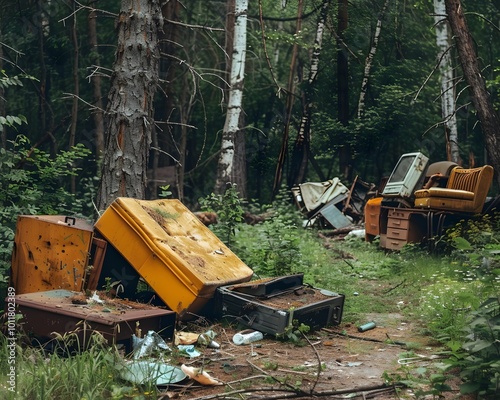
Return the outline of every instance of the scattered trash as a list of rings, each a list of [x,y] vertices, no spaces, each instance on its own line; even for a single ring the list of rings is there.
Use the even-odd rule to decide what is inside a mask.
[[[132,337],[132,344],[134,356],[134,359],[138,359],[147,356],[151,355],[155,350],[164,351],[172,351],[167,344],[159,334],[154,331],[150,330],[144,338],[139,338],[134,334]]]
[[[205,371],[201,368],[192,367],[182,364],[181,367],[182,372],[190,378],[197,381],[203,385],[211,386],[220,385],[224,384],[218,380],[217,380],[212,377]]]
[[[251,330],[244,330],[242,331],[237,333],[233,336],[233,340],[234,344],[239,345],[249,344],[263,339],[263,335],[262,332]]]
[[[442,355],[438,355],[434,354],[430,355],[424,355],[416,354],[415,357],[401,358],[398,360],[398,364],[402,365],[406,365],[423,361],[429,361],[437,359],[444,358],[444,356]]]
[[[351,231],[347,234],[348,237],[352,237],[359,238],[364,240],[365,238],[365,229],[355,229]]]
[[[220,347],[219,343],[218,343],[213,340],[216,336],[217,335],[213,330],[209,330],[204,333],[199,335],[197,341],[198,344],[212,348],[217,349],[221,348]]]
[[[374,329],[376,326],[375,322],[369,322],[365,324],[358,327],[358,331],[360,332],[364,332],[368,330]]]
[[[202,354],[196,350],[194,345],[178,345],[177,347],[181,353],[183,353],[187,355],[191,358],[199,357]]]
[[[159,362],[143,361],[132,361],[118,367],[121,371],[120,374],[121,378],[130,382],[137,384],[145,384],[149,382],[153,382],[158,386],[162,386],[180,382],[185,379],[187,375],[179,368]]]
[[[343,366],[351,367],[355,367],[359,366],[363,364],[363,362],[348,362],[342,365],[345,365]]]
[[[332,297],[339,296],[339,294],[335,292],[330,291],[325,289],[320,289],[320,293],[326,296],[330,296]]]
[[[91,296],[89,300],[92,302],[94,302],[100,304],[104,304],[104,301],[101,299],[100,298],[96,291],[94,291],[92,296]]]
[[[199,334],[190,332],[179,332],[175,334],[175,344],[178,345],[186,345],[195,344],[199,338]]]

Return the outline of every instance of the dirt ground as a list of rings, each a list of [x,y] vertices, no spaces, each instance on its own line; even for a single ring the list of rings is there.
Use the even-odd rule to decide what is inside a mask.
[[[164,389],[164,398],[178,398],[204,400],[213,399],[246,399],[323,398],[363,398],[390,399],[415,398],[414,392],[408,388],[399,388],[396,393],[394,387],[386,387],[383,375],[387,372],[401,372],[402,365],[406,363],[415,368],[424,367],[434,361],[436,350],[427,338],[416,334],[416,328],[400,314],[374,314],[366,316],[378,325],[373,329],[360,333],[356,326],[346,323],[339,326],[325,328],[308,335],[308,342],[301,346],[288,342],[282,342],[266,335],[263,340],[247,345],[235,345],[231,339],[238,330],[222,325],[211,325],[211,329],[217,333],[215,340],[220,345],[220,349],[202,348],[200,357],[177,360],[193,367],[203,367],[208,374],[223,384],[219,386],[204,386],[190,378]],[[419,355],[415,358],[404,359],[409,348]],[[445,397],[450,399],[459,397],[456,391]],[[297,386],[309,395],[297,394]]]

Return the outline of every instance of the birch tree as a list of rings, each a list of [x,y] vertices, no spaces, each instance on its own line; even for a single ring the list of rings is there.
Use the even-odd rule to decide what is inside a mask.
[[[145,195],[148,156],[153,126],[153,101],[158,81],[159,50],[158,45],[158,33],[162,28],[163,22],[159,0],[122,0],[121,7],[117,23],[118,39],[107,109],[106,148],[103,160],[101,182],[97,202],[98,210],[104,210],[118,196],[143,199]]]
[[[455,110],[455,88],[453,80],[453,72],[451,55],[450,51],[451,45],[451,37],[449,33],[449,26],[446,17],[446,6],[444,0],[434,0],[434,15],[436,34],[436,40],[438,48],[438,62],[440,74],[441,90],[441,104],[443,123],[445,128],[448,159],[459,164],[460,159],[459,152],[457,124]]]
[[[382,20],[385,14],[389,1],[386,0],[380,13],[378,17],[374,35],[371,47],[369,52],[366,58],[365,63],[363,78],[358,103],[358,118],[362,117],[364,112],[365,100],[372,63],[376,53],[381,32],[382,28]]]
[[[246,53],[247,17],[248,11],[248,0],[235,0],[235,6],[234,10],[235,16],[232,54],[230,80],[230,85],[226,117],[222,135],[222,141],[221,150],[218,162],[216,183],[215,188],[215,193],[224,193],[227,183],[234,183],[238,180],[234,173],[237,169],[235,163],[235,151],[236,137],[240,129],[240,120],[242,112],[243,93]]]

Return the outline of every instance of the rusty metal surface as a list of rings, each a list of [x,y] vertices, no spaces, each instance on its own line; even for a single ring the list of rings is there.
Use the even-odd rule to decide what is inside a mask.
[[[38,216],[22,215],[18,217],[12,257],[12,282],[17,294],[30,293],[49,290],[62,289],[80,291],[84,281],[93,233],[93,227],[84,220],[72,217],[57,215],[46,215]]]
[[[144,334],[149,330],[154,330],[160,333],[164,338],[172,338],[175,324],[176,315],[173,311],[120,299],[104,299],[103,304],[98,303],[80,304],[85,302],[85,296],[79,292],[64,290],[54,290],[50,291],[16,295],[16,302],[19,312],[24,315],[22,322],[27,333],[37,337],[48,338],[53,337],[54,332],[64,335],[69,332],[77,331],[80,336],[89,336],[90,331],[100,332],[108,341],[115,342],[129,339],[138,327]]]
[[[96,232],[109,242],[108,251],[114,248],[134,270],[135,275],[139,274],[169,308],[177,312],[180,319],[187,319],[200,312],[213,298],[217,287],[230,284],[249,281],[254,271],[240,259],[180,201],[175,199],[159,200],[141,200],[121,197],[116,199],[100,217],[95,225]],[[113,262],[110,266],[106,257],[101,275],[117,277],[126,287],[133,279],[133,274],[124,274]],[[131,279],[126,279],[123,275],[130,275]]]

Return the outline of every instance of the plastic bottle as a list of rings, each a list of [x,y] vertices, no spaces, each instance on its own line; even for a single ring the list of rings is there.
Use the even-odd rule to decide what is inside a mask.
[[[358,331],[360,332],[364,332],[368,330],[374,329],[376,326],[375,322],[369,322],[365,324],[358,327]]]
[[[242,345],[247,344],[258,341],[263,339],[263,335],[262,332],[251,330],[245,330],[235,334],[233,337],[233,342],[237,345]]]

